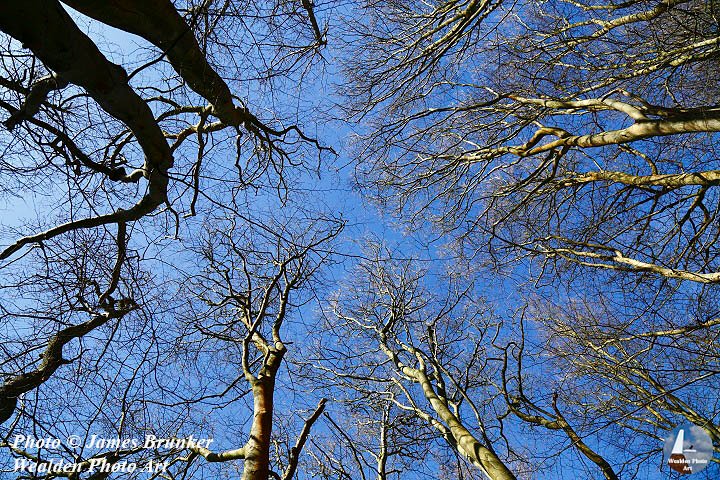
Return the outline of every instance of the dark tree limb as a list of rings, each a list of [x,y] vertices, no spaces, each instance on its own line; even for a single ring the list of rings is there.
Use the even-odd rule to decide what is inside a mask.
[[[44,351],[40,365],[34,370],[14,376],[4,382],[0,388],[0,425],[11,417],[17,404],[17,400],[19,396],[38,387],[47,381],[59,367],[70,362],[63,357],[63,347],[72,340],[83,336],[113,319],[121,318],[136,306],[131,304],[119,309],[110,308],[105,312],[93,315],[91,319],[83,323],[66,328],[60,331],[51,338]]]
[[[95,161],[80,148],[68,134],[56,127],[44,121],[32,117],[24,118],[24,120],[45,130],[56,137],[58,143],[61,143],[68,151],[74,160],[78,161],[83,165],[92,171],[106,175],[111,180],[126,183],[137,183],[142,176],[142,170],[138,170],[128,175],[124,167],[111,167]],[[0,100],[0,107],[4,108],[11,113],[11,117],[19,114],[19,110],[7,102]]]
[[[51,91],[65,88],[69,84],[56,75],[50,74],[36,81],[31,87],[21,107],[17,110],[3,123],[8,130],[13,130],[17,125],[23,121],[33,117],[39,110],[42,103],[46,101],[47,97]]]
[[[101,22],[139,36],[161,49],[175,69],[193,90],[210,102],[213,107],[213,114],[229,125],[261,126],[260,121],[244,108],[234,105],[232,94],[227,84],[208,62],[193,33],[183,17],[178,12],[169,0],[150,2],[143,0],[64,0],[65,4]]]
[[[93,313],[91,319],[81,324],[62,329],[51,338],[46,347],[40,364],[35,370],[9,378],[0,387],[0,425],[11,417],[17,405],[17,400],[19,396],[38,387],[50,378],[59,367],[70,362],[63,358],[63,347],[72,340],[83,336],[113,319],[118,319],[137,307],[134,301],[127,299],[123,299],[117,302],[111,296],[117,289],[122,271],[122,266],[126,258],[127,247],[126,238],[127,231],[125,223],[119,223],[116,241],[118,251],[115,263],[111,274],[108,288],[101,295],[99,291],[98,306],[105,311],[101,313]]]
[[[312,415],[307,419],[303,428],[295,444],[290,451],[290,456],[288,465],[281,480],[291,480],[296,472],[300,454],[306,442],[312,427],[324,410],[328,399],[322,398]]]
[[[324,34],[321,31],[316,17],[314,11],[314,3],[310,0],[302,0],[302,6],[306,11],[308,15],[315,37],[316,43],[319,47],[328,44]]]
[[[0,252],[0,259],[5,259],[27,244],[47,239],[75,229],[94,227],[111,223],[121,223],[136,220],[153,211],[166,200],[168,180],[167,173],[173,164],[173,159],[163,133],[146,102],[129,86],[127,75],[123,68],[108,61],[89,38],[81,31],[60,4],[53,0],[30,0],[21,2],[0,2],[0,29],[20,41],[61,78],[84,88],[105,111],[127,125],[136,137],[145,155],[145,163],[142,169],[130,175],[135,178],[142,174],[149,182],[148,191],[140,201],[127,210],[120,209],[116,212],[66,223],[42,233],[22,238]]]

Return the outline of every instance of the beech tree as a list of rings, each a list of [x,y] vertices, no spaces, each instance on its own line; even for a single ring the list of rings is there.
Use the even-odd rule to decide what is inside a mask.
[[[7,206],[0,233],[0,470],[19,479],[100,480],[114,478],[370,479],[441,478],[508,480],[538,478],[643,478],[660,467],[663,439],[683,421],[702,427],[720,450],[716,391],[719,261],[717,134],[720,130],[717,84],[720,33],[717,1],[633,0],[627,2],[450,0],[431,2],[233,1],[29,0],[0,3],[0,195]],[[360,249],[353,242],[378,228],[395,241],[397,224],[409,240],[392,252],[380,240]],[[395,216],[392,228],[371,212],[370,200]],[[349,169],[362,200],[338,187]],[[345,130],[356,129],[353,140],[345,143]]]
[[[292,479],[298,467],[299,456],[308,438],[312,426],[323,411],[327,400],[322,398],[313,412],[309,414],[293,445],[288,447],[288,457],[271,463],[271,449],[278,440],[273,435],[276,388],[287,349],[282,326],[304,301],[300,292],[312,289],[311,279],[329,255],[326,244],[339,233],[340,224],[324,226],[313,223],[304,226],[304,231],[296,228],[298,218],[293,226],[269,222],[266,217],[262,231],[247,235],[253,230],[234,222],[225,228],[213,229],[204,240],[201,249],[206,264],[202,272],[191,279],[187,295],[197,297],[206,307],[202,310],[192,310],[182,333],[183,348],[203,361],[210,352],[217,352],[227,371],[236,377],[224,380],[230,387],[244,380],[252,397],[252,419],[246,442],[242,447],[220,452],[194,445],[190,445],[191,456],[198,455],[210,462],[243,460],[242,479],[273,478]],[[272,472],[271,465],[280,463],[280,472]],[[222,361],[223,353],[231,353]]]
[[[589,313],[578,305],[549,308],[544,302],[524,309],[519,322],[496,315],[474,287],[455,274],[438,274],[410,259],[397,259],[383,246],[373,244],[349,281],[329,304],[327,342],[317,353],[318,368],[326,372],[325,383],[341,387],[338,400],[343,417],[352,419],[344,424],[333,421],[333,440],[342,448],[319,448],[313,455],[324,478],[401,478],[407,474],[497,479],[563,475],[554,471],[556,461],[572,463],[574,474],[606,479],[635,478],[648,460],[662,450],[662,430],[671,430],[679,417],[715,433],[716,427],[698,401],[699,389],[715,384],[714,375],[707,366],[715,354],[690,346],[706,340],[688,335],[708,329],[718,320],[668,331],[629,333],[639,327],[608,316],[608,311]],[[418,445],[425,445],[424,458],[445,468],[412,464]],[[682,344],[667,347],[653,343],[683,337]],[[680,358],[688,368],[673,372],[672,364]]]
[[[187,6],[190,24],[169,1],[151,5],[144,2],[69,2],[65,4],[103,23],[140,36],[156,47],[153,58],[128,75],[123,67],[110,62],[59,2],[5,2],[0,8],[0,29],[8,35],[2,57],[6,68],[1,82],[7,99],[0,104],[7,114],[4,126],[16,136],[5,141],[4,175],[21,187],[58,185],[61,178],[68,183],[67,209],[60,209],[58,224],[24,234],[1,250],[0,259],[8,263],[23,250],[84,229],[104,229],[107,235],[116,224],[117,261],[107,279],[94,279],[97,295],[84,309],[92,318],[81,326],[71,327],[49,342],[43,364],[33,372],[6,381],[2,389],[2,420],[10,417],[17,396],[41,385],[59,365],[63,345],[112,318],[122,317],[134,303],[130,295],[117,303],[113,298],[125,260],[128,224],[154,213],[162,206],[176,217],[195,214],[203,177],[203,163],[210,161],[207,150],[224,148],[233,135],[236,173],[235,188],[247,186],[268,170],[277,172],[282,178],[282,166],[291,156],[285,146],[304,142],[322,151],[318,142],[304,135],[296,125],[276,127],[273,120],[262,121],[232,92],[228,84],[210,63],[207,51],[220,28],[230,28],[235,14],[241,16],[229,3],[214,11],[206,4]],[[129,85],[132,78],[166,57],[178,76],[165,81],[169,88]],[[187,158],[187,152],[180,147],[191,138],[196,138],[196,160],[177,164],[175,157]],[[191,29],[204,25],[202,47]],[[143,189],[135,204],[125,201]],[[137,91],[160,93],[144,99]],[[197,95],[189,99],[184,83]],[[216,136],[229,129],[232,135]],[[190,117],[197,118],[197,125],[190,124]],[[19,99],[15,106],[8,97]],[[28,49],[21,52],[18,42]],[[156,115],[152,107],[162,109]]]
[[[515,479],[506,459],[507,452],[497,453],[503,447],[502,424],[490,410],[494,393],[488,391],[488,378],[495,368],[488,359],[485,335],[491,336],[498,326],[475,299],[471,288],[460,284],[449,285],[447,296],[436,296],[422,286],[423,271],[417,270],[411,262],[395,262],[382,247],[376,245],[369,250],[369,261],[359,264],[351,282],[331,304],[330,328],[335,334],[330,341],[338,344],[323,359],[331,376],[329,381],[338,383],[358,396],[357,401],[385,402],[397,411],[393,414],[387,409],[380,428],[389,429],[404,415],[414,419],[407,424],[419,424],[412,437],[415,442],[422,442],[428,430],[441,439],[465,461],[492,479]],[[384,449],[407,455],[396,444],[392,443]],[[377,478],[392,478],[378,467]],[[394,466],[395,461],[384,458],[389,470]],[[359,350],[356,342],[363,342]]]
[[[717,11],[715,2],[673,1],[637,1],[602,4],[562,2],[449,2],[430,6],[394,2],[374,4],[359,21],[353,41],[358,55],[347,63],[353,91],[360,92],[348,115],[365,119],[357,152],[364,161],[358,181],[368,193],[393,208],[407,221],[432,219],[468,253],[491,251],[499,265],[507,258],[533,257],[546,264],[547,271],[570,264],[704,283],[718,283],[715,133],[720,128],[716,103]],[[393,55],[383,54],[391,46]]]
[[[89,468],[96,461],[115,469],[130,461],[149,468],[152,475],[204,475],[196,460],[213,463],[242,459],[242,478],[294,477],[301,450],[324,403],[309,413],[294,445],[287,425],[288,452],[271,465],[270,447],[281,441],[273,435],[273,392],[285,349],[279,332],[286,315],[295,314],[295,292],[303,289],[329,251],[318,248],[338,234],[338,225],[301,230],[301,218],[272,224],[269,204],[286,202],[287,192],[330,149],[306,133],[286,87],[308,78],[327,39],[311,3],[237,5],[230,2],[37,2],[3,2],[0,6],[0,29],[3,33],[0,107],[3,117],[1,173],[4,197],[14,206],[25,201],[45,211],[35,219],[11,218],[2,230],[2,381],[0,388],[3,469],[21,478],[106,478],[117,473]],[[196,440],[201,432],[212,436],[198,405],[220,397],[233,409],[248,394],[254,398],[246,430],[219,452]],[[172,289],[187,273],[180,260],[199,256],[208,259],[206,282],[223,282],[238,295],[217,300],[218,291]],[[175,315],[188,319],[188,306],[201,297],[209,304],[209,317],[235,309],[225,321],[236,337],[196,319],[185,333]],[[210,368],[196,362],[194,372],[184,342],[208,346],[197,355],[205,361],[218,351],[241,349],[241,361]],[[236,224],[228,244],[218,232],[208,250],[198,252],[196,240],[205,222]],[[173,447],[96,443],[97,438],[141,439],[152,432],[153,437],[180,441]],[[221,256],[246,273],[234,284],[217,262]],[[33,438],[64,439],[60,445],[37,445]],[[75,464],[74,470],[51,469],[54,460]],[[223,381],[232,367],[241,369],[234,382]],[[215,349],[211,342],[225,339],[234,346]],[[130,52],[133,34],[142,42],[135,52]],[[28,461],[33,469],[17,469],[16,460]],[[76,446],[65,441],[71,433],[81,440]],[[251,218],[263,211],[264,228]],[[108,43],[113,34],[120,44],[120,51]],[[241,379],[248,383],[248,393],[237,385]],[[118,475],[140,475],[120,468]]]
[[[412,231],[432,222],[426,237],[443,243],[478,281],[493,282],[494,274],[518,283],[515,307],[534,306],[507,340],[502,395],[511,415],[554,438],[570,438],[586,463],[606,478],[642,477],[643,459],[657,458],[664,433],[685,421],[700,425],[716,440],[715,404],[706,393],[715,389],[714,350],[718,274],[717,107],[717,3],[684,1],[589,3],[588,2],[441,2],[434,4],[375,2],[356,21],[348,45],[357,53],[345,63],[354,101],[346,110],[346,118],[357,121],[357,187]],[[542,459],[560,458],[553,448]],[[615,444],[603,443],[597,437],[618,439]]]
[[[553,431],[565,431],[574,444],[595,464],[605,479],[640,477],[643,463],[661,452],[663,434],[682,422],[702,426],[716,446],[718,437],[717,423],[712,419],[716,406],[706,393],[717,386],[717,376],[712,365],[717,357],[716,349],[717,337],[714,327],[718,320],[715,315],[690,323],[677,325],[668,317],[664,326],[652,325],[616,311],[608,298],[599,297],[590,302],[579,300],[560,306],[541,300],[526,310],[525,326],[528,332],[537,329],[541,332],[543,348],[538,348],[524,335],[507,346],[503,370],[503,393],[511,411],[523,421]],[[535,362],[543,363],[545,375],[540,379],[531,374]],[[600,448],[591,448],[584,440],[599,437]],[[715,473],[706,471],[703,476],[711,479]],[[618,456],[624,461],[612,460]]]

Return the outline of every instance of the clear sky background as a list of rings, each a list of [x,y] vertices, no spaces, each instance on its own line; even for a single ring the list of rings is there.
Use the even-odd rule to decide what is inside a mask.
[[[439,242],[428,241],[432,236],[432,231],[405,232],[373,205],[362,199],[352,186],[354,166],[347,147],[353,134],[352,127],[339,121],[327,121],[317,124],[316,134],[322,143],[333,146],[339,153],[338,157],[327,160],[318,173],[305,173],[300,180],[308,199],[323,210],[342,217],[347,223],[341,242],[340,262],[328,272],[328,291],[336,290],[343,282],[362,251],[361,247],[362,239],[369,238],[383,241],[393,249],[424,264],[441,266],[447,260]],[[534,291],[536,295],[555,295],[560,303],[573,294],[546,287],[527,285],[522,271],[528,266],[520,263],[514,271],[503,277],[488,278],[477,290],[493,302],[499,315],[511,316],[522,303],[523,296],[529,291]],[[137,37],[90,20],[74,12],[73,15],[111,61],[127,66],[135,64],[136,53],[149,47]],[[0,214],[5,225],[31,233],[24,227],[26,220],[32,224],[47,213],[62,195],[62,186],[58,186],[58,192],[47,191],[41,198],[29,192],[19,192],[0,206]],[[331,95],[329,89],[344,80],[335,71],[333,62],[338,54],[330,42],[325,53],[329,78],[318,79],[312,87],[314,94],[305,99],[305,103],[318,103],[329,109],[338,98]],[[294,387],[292,377],[287,375],[281,379],[277,394],[279,411],[290,411],[313,406],[320,394],[316,392],[309,396],[299,395]],[[306,326],[313,324],[318,313],[317,303],[309,303],[298,314],[305,319],[288,325],[288,336],[301,346]],[[518,442],[526,442],[521,446],[536,450],[556,446],[552,438],[511,428],[507,433]],[[666,467],[661,469],[663,443],[658,440],[656,461],[645,462],[638,479],[657,480],[671,478]],[[561,475],[565,478],[601,478],[597,477],[583,477],[571,460],[560,460],[555,470],[534,478],[551,480]],[[690,478],[720,478],[720,469],[715,463],[699,476]],[[225,438],[220,428],[216,433],[217,445],[229,448],[232,438]],[[172,246],[171,242],[165,242],[157,248],[169,252],[181,249]],[[274,201],[258,198],[260,206],[271,207]],[[589,438],[588,442],[593,446],[596,439]],[[188,229],[195,225],[191,220]],[[286,396],[283,392],[294,392]],[[2,235],[9,239],[12,235]]]

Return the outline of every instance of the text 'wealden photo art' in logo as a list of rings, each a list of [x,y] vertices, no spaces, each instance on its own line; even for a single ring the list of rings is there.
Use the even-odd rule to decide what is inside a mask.
[[[698,473],[707,467],[713,455],[713,447],[711,438],[703,428],[696,425],[686,424],[676,428],[665,441],[664,450],[663,449],[665,462],[672,470],[681,474],[687,474]]]

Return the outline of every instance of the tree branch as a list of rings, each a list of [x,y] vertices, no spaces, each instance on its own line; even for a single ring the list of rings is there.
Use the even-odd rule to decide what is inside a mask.
[[[321,399],[312,415],[306,420],[303,428],[296,442],[294,447],[291,448],[289,462],[282,478],[282,480],[291,480],[296,472],[300,454],[306,442],[313,425],[319,417],[324,411],[327,400],[326,398]]]

